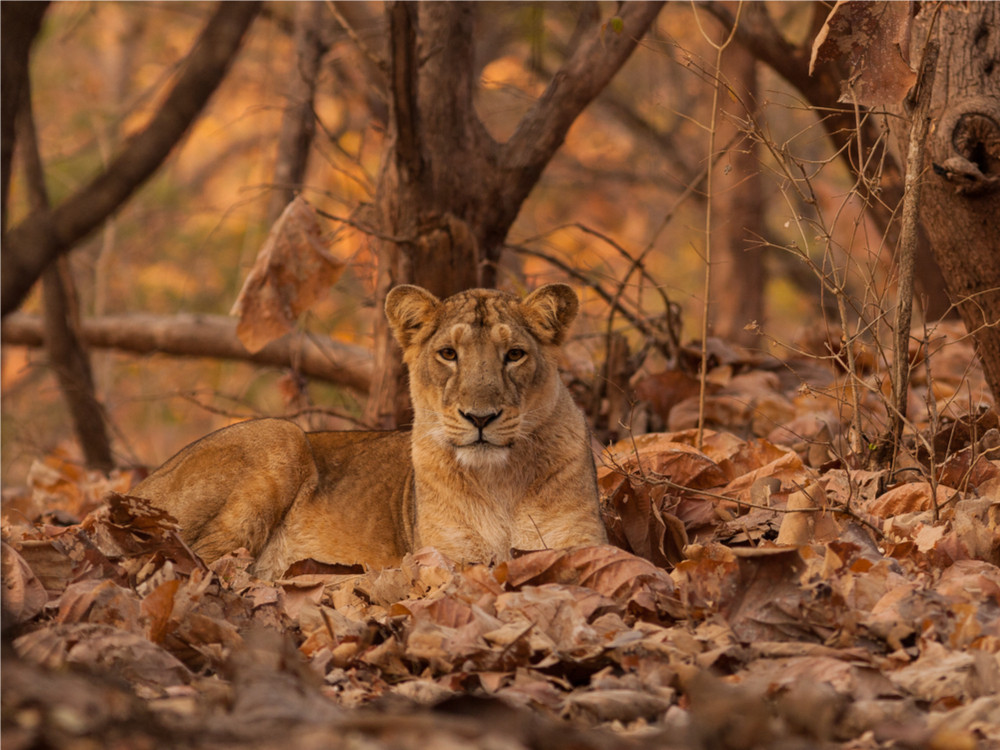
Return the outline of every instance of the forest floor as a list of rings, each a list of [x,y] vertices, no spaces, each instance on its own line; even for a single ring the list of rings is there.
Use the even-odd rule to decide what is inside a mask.
[[[457,566],[431,549],[412,554],[398,569],[364,571],[301,563],[275,583],[252,578],[247,555],[233,554],[207,566],[184,546],[171,519],[125,494],[135,478],[130,471],[98,478],[59,456],[40,457],[23,492],[9,492],[4,500],[2,740],[4,748],[484,748],[704,748],[911,748],[971,750],[1000,746],[1000,438],[994,409],[956,409],[955,394],[982,393],[969,352],[956,344],[914,380],[915,424],[893,472],[864,466],[851,453],[849,378],[814,368],[809,380],[784,377],[792,368],[717,361],[705,413],[713,427],[701,436],[691,426],[692,403],[679,396],[663,413],[669,431],[630,437],[607,449],[599,474],[611,546],[527,552],[501,564]],[[858,399],[868,427],[877,426],[879,384]],[[650,387],[663,396],[673,387],[663,374]]]

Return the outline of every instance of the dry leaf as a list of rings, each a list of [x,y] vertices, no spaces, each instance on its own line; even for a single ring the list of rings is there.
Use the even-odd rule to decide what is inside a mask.
[[[9,617],[16,625],[30,620],[41,612],[48,600],[48,594],[29,566],[13,547],[4,542],[2,548],[3,617],[6,623]]]
[[[57,621],[61,623],[79,623],[86,622],[110,625],[116,628],[138,634],[145,632],[141,620],[141,605],[137,595],[109,580],[86,580],[69,585],[60,598]]]
[[[255,262],[231,311],[231,315],[238,316],[237,335],[247,350],[253,353],[292,330],[300,314],[311,307],[339,278],[345,264],[329,253],[329,245],[315,212],[303,198],[297,196],[285,209],[272,228]]]
[[[786,510],[791,511],[805,511],[803,512],[789,512],[784,515],[776,541],[777,545],[791,545],[798,546],[807,544],[812,541],[815,533],[815,513],[809,511],[819,508],[822,501],[822,490],[815,484],[806,491],[798,491],[792,494],[787,501]]]
[[[930,484],[926,482],[913,482],[894,487],[881,495],[867,507],[867,511],[878,518],[889,518],[919,511],[929,510],[932,506],[932,493]],[[957,492],[940,485],[936,489],[937,505],[942,508]]]

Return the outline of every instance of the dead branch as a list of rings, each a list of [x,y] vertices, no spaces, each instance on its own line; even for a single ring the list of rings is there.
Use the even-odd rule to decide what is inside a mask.
[[[1,315],[6,315],[18,307],[46,266],[94,230],[127,200],[160,166],[180,140],[223,79],[240,46],[244,33],[261,8],[257,2],[222,2],[189,53],[183,72],[172,90],[146,128],[130,139],[105,170],[48,214],[35,211],[4,235],[4,250],[0,264]]]
[[[289,76],[285,95],[286,107],[283,113],[273,180],[276,187],[268,199],[267,222],[270,226],[278,219],[285,208],[294,198],[305,178],[309,155],[316,128],[314,105],[317,79],[322,59],[328,48],[321,35],[323,5],[318,3],[300,5],[296,12],[295,28],[296,62]]]
[[[117,350],[137,354],[161,353],[175,356],[215,358],[245,361],[261,365],[291,368],[305,375],[337,384],[367,394],[372,376],[371,354],[364,348],[300,333],[286,335],[253,354],[248,353],[236,336],[236,320],[227,316],[186,314],[174,316],[160,316],[147,314],[101,316],[82,321],[80,329],[84,341],[91,347]],[[5,318],[0,329],[0,340],[6,344],[40,347],[43,343],[43,326],[40,317],[14,312]]]
[[[510,172],[509,186],[515,195],[518,206],[536,182],[543,168],[561,144],[569,128],[581,112],[606,86],[623,64],[657,16],[663,2],[626,2],[619,7],[620,32],[607,28],[601,33],[594,29],[586,40],[579,45],[556,73],[538,101],[526,114],[511,137],[501,148],[500,162],[504,170]]]

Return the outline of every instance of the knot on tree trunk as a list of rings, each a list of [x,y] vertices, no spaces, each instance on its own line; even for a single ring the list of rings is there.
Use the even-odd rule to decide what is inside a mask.
[[[1000,189],[1000,104],[995,98],[978,96],[962,100],[947,110],[942,116],[934,151],[934,171],[955,185],[956,192],[967,196],[982,195]]]

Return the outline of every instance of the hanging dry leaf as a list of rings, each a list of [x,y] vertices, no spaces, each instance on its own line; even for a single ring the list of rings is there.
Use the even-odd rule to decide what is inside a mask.
[[[286,208],[272,228],[255,262],[231,311],[231,315],[238,316],[237,336],[249,352],[257,352],[269,343],[291,331],[299,315],[313,305],[339,278],[345,264],[329,253],[329,245],[315,212],[303,198],[297,197]]]

